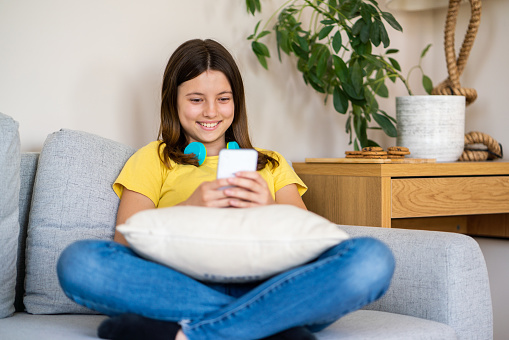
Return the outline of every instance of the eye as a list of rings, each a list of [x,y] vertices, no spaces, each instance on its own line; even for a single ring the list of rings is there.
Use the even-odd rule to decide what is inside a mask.
[[[195,103],[199,103],[203,100],[200,98],[190,98],[190,100],[189,98],[190,102]]]
[[[231,99],[231,97],[227,96],[223,97],[220,97],[219,100],[221,103],[225,103],[230,101]]]

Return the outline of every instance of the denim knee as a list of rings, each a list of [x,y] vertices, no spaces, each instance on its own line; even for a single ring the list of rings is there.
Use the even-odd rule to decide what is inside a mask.
[[[83,285],[89,273],[94,271],[94,268],[101,266],[101,260],[100,256],[97,256],[97,249],[102,247],[111,242],[94,240],[81,240],[73,243],[64,249],[59,258],[57,264],[57,275],[61,286],[66,294],[76,286]]]
[[[374,286],[380,288],[380,295],[374,299],[376,299],[383,295],[388,288],[395,269],[395,261],[393,253],[386,244],[377,239],[369,237],[365,237],[356,239],[357,255],[362,259],[360,264],[363,268],[364,272],[369,274],[363,276],[367,286]]]

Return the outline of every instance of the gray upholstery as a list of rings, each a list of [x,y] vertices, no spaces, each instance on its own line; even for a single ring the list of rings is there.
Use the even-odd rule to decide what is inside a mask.
[[[368,235],[379,239],[389,245],[396,257],[396,270],[390,287],[386,295],[366,308],[428,319],[450,325],[456,332],[460,339],[490,339],[493,335],[493,318],[490,289],[486,264],[479,246],[471,237],[460,234],[452,233],[351,226],[341,227],[352,236]]]
[[[38,163],[38,169],[35,179],[30,214],[26,247],[26,271],[24,304],[28,313],[39,314],[76,313],[95,313],[69,300],[60,288],[56,273],[56,263],[61,252],[70,244],[79,239],[112,239],[119,200],[111,187],[127,159],[134,153],[133,149],[114,141],[81,131],[61,130],[48,136],[42,149]]]
[[[472,238],[458,234],[365,227],[342,226],[352,237],[368,235],[381,239],[393,250],[396,260],[396,270],[390,289],[383,298],[361,310],[348,315],[316,335],[321,340],[339,339],[493,339],[491,301],[486,268],[483,257],[477,244]],[[0,339],[20,340],[31,339],[45,340],[74,339],[88,339],[95,338],[97,325],[105,318],[100,315],[33,315],[25,313],[17,313],[12,317],[0,319]],[[30,209],[31,185],[37,165],[37,154],[22,154],[21,160],[20,223],[23,231]],[[17,301],[23,295],[22,289],[17,289]]]
[[[13,289],[16,283],[16,267],[17,245],[19,230],[19,224],[18,220],[19,212],[19,207],[18,202],[19,198],[20,178],[19,174],[20,168],[20,141],[18,129],[18,123],[8,116],[0,113],[0,258],[2,262],[0,268],[0,318],[6,317],[14,312],[14,301],[15,297]]]

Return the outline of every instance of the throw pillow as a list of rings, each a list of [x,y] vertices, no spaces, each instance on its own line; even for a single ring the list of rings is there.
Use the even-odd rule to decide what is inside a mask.
[[[261,207],[244,209],[231,209],[181,206],[148,210],[137,213],[127,220],[125,224],[117,227],[132,247],[140,256],[173,268],[199,280],[218,282],[244,282],[263,279],[314,259],[327,249],[348,238],[348,235],[328,220],[308,211],[289,205],[270,205]]]
[[[133,149],[121,144],[89,133],[64,129],[48,136],[40,154],[34,187],[28,233],[26,255],[25,307],[29,313],[38,314],[77,313],[91,313],[91,311],[73,302],[65,296],[59,285],[56,272],[56,263],[63,249],[71,243],[81,239],[111,239],[113,236],[119,200],[112,189],[112,185],[126,161],[134,153]]]
[[[1,261],[0,272],[0,319],[9,316],[14,312],[14,306],[16,279],[16,266],[18,245],[19,225],[19,209],[20,171],[20,143],[18,127],[18,123],[8,116],[0,113],[0,257]]]

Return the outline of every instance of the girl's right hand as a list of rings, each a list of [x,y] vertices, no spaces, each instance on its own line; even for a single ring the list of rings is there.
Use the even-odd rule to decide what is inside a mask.
[[[206,207],[228,207],[230,198],[225,195],[224,190],[219,190],[220,188],[225,187],[229,185],[227,179],[218,179],[213,181],[201,183],[191,195],[187,200],[177,205],[201,206]]]

